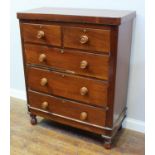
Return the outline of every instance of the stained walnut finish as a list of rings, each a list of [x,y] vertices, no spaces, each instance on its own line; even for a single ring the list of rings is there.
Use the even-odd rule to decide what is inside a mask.
[[[84,50],[88,50],[102,52],[110,52],[110,30],[106,30],[94,29],[87,28],[71,27],[64,27],[63,29],[63,33],[64,47],[69,48],[80,49]]]
[[[106,112],[100,108],[98,108],[82,104],[68,100],[61,99],[56,97],[33,92],[30,91],[28,94],[29,96],[29,101],[31,105],[32,106],[37,108],[41,110],[46,110],[46,112],[52,112],[51,116],[52,115],[62,115],[67,118],[67,117],[75,119],[78,121],[78,120],[82,120],[92,124],[97,125],[103,126],[105,123],[105,116]],[[94,115],[94,113],[96,113],[99,115]]]
[[[65,72],[69,71],[73,71],[77,74],[87,76],[93,77],[105,80],[108,80],[109,72],[109,55],[94,54],[77,50],[78,51],[72,50],[62,49],[45,46],[35,45],[29,44],[25,44],[24,46],[25,50],[25,54],[26,58],[25,58],[27,63],[32,64],[48,67],[54,68],[55,67],[60,69]]]
[[[105,143],[104,144],[105,148],[111,148],[111,143],[117,132],[121,127],[122,122],[126,115],[126,102],[128,78],[132,30],[132,23],[135,16],[135,12],[127,11],[93,10],[48,8],[42,8],[16,14],[20,21],[20,25],[22,45],[24,68],[28,104],[28,108],[31,118],[31,124],[36,124],[37,122],[36,116],[41,116],[63,124],[81,129],[101,135],[104,139]]]
[[[21,24],[21,26],[23,30],[24,43],[25,42],[30,42],[42,44],[46,44],[56,46],[61,46],[61,30],[60,26],[51,25],[31,24]]]
[[[100,81],[95,80],[90,78],[85,78],[72,75],[68,74],[61,73],[53,71],[46,70],[33,68],[31,67],[32,68],[27,68],[27,72],[28,78],[27,82],[29,89],[49,94],[59,96],[65,97],[66,98],[84,102],[88,104],[96,105],[101,106],[106,106],[107,102],[107,89],[108,85],[106,82]],[[86,88],[84,91],[84,87]]]

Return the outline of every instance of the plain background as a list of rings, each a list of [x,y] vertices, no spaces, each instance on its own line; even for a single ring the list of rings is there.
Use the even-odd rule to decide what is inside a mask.
[[[137,15],[133,28],[133,36],[131,56],[130,67],[129,85],[128,92],[127,106],[128,108],[128,118],[129,118],[135,121],[142,121],[143,124],[145,120],[145,82],[145,69],[144,71],[145,60],[144,56],[145,56],[145,41],[144,24],[145,20],[144,13],[144,0],[116,0],[118,1],[112,0],[56,0],[58,1],[52,0],[48,0],[44,1],[40,0],[21,0],[23,1],[16,0],[12,0],[11,3],[11,66],[10,64],[11,70],[11,91],[18,91],[23,93],[25,91],[24,80],[21,51],[20,37],[18,21],[16,17],[16,12],[39,7],[59,7],[82,8],[104,9],[127,10],[135,10]]]

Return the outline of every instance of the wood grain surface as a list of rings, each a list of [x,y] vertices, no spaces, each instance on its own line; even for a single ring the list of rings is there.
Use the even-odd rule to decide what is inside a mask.
[[[28,82],[28,87],[29,89],[54,95],[59,96],[65,97],[66,98],[84,102],[88,104],[95,105],[102,107],[106,106],[107,102],[107,93],[108,83],[103,81],[95,80],[89,78],[85,78],[77,76],[66,74],[58,72],[40,69],[31,67],[32,68],[27,68]],[[88,89],[88,93],[85,95],[81,95],[80,91],[82,87],[86,87]],[[47,84],[43,86],[40,83],[44,77],[45,78],[47,79]]]
[[[144,155],[145,149],[145,139],[143,134],[129,130],[123,129],[118,133],[114,140],[113,146],[111,150],[104,149],[102,139],[96,135],[86,132],[70,127],[61,125],[48,120],[43,119],[38,116],[38,125],[34,126],[30,125],[29,120],[29,116],[26,109],[26,102],[12,98],[11,99],[11,155]]]
[[[40,21],[38,20],[47,21],[66,22],[85,23],[101,24],[110,25],[120,25],[120,24],[133,19],[136,15],[136,12],[134,11],[120,10],[115,10],[97,9],[84,9],[78,8],[59,8],[41,7],[43,8],[38,8],[30,10],[23,12],[18,12],[17,15],[18,18],[24,20],[26,19]]]
[[[51,96],[43,94],[30,91],[28,92],[29,102],[30,106],[42,110],[49,112],[52,114],[58,114],[58,115],[67,117],[72,119],[80,120],[84,122],[86,122],[102,126],[104,126],[105,122],[105,118],[106,110],[101,109],[103,108],[98,108],[91,106],[85,105],[78,102],[74,102],[56,97]],[[82,112],[83,112],[87,113],[87,117],[85,120],[81,120],[81,117]],[[42,107],[42,104],[45,102],[49,103],[46,109]],[[96,113],[97,113],[97,115],[93,115]]]
[[[23,33],[22,38],[23,36],[24,42],[26,42],[37,43],[50,45],[57,46],[61,46],[61,30],[60,26],[56,25],[51,25],[35,24],[29,24],[23,23],[25,24],[21,24],[22,31]],[[43,31],[44,32],[44,36],[41,38],[37,38],[37,35],[39,31]]]
[[[26,58],[26,63],[43,66],[50,67],[57,69],[59,69],[62,71],[67,71],[67,70],[75,72],[75,74],[76,74],[93,77],[105,80],[108,80],[109,72],[109,55],[106,55],[96,54],[84,52],[77,50],[70,50],[66,49],[52,48],[48,46],[44,46],[28,44],[27,44],[24,45]],[[86,61],[87,61],[88,65],[83,69],[80,68],[80,65],[83,60]],[[44,61],[40,62],[39,63],[39,58],[41,54],[45,54],[46,58]]]
[[[106,29],[92,29],[88,28],[72,27],[63,27],[63,39],[64,47],[78,49],[88,50],[102,52],[102,53],[104,52],[109,53],[110,51],[110,30]],[[83,36],[87,36],[89,41],[83,44],[80,43],[80,38]]]

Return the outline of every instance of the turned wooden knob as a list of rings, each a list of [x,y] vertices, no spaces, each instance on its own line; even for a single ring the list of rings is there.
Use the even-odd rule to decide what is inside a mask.
[[[39,62],[44,62],[46,59],[46,55],[44,54],[40,54],[39,58]]]
[[[45,109],[45,111],[48,107],[48,101],[47,103],[46,101],[41,104],[42,109]]]
[[[38,39],[40,39],[44,37],[45,35],[44,31],[38,31],[37,36]]]
[[[88,65],[88,62],[86,60],[82,60],[84,61],[81,61],[80,66],[81,69],[85,69]]]
[[[48,82],[47,78],[42,78],[40,82],[41,87],[42,86],[45,86]]]
[[[86,87],[82,87],[80,90],[80,94],[83,96],[87,94],[88,93],[88,89]]]
[[[86,112],[81,112],[80,116],[80,120],[82,120],[82,121],[86,120],[88,115],[87,114]]]
[[[83,34],[80,38],[80,43],[83,44],[87,43],[89,39],[88,40],[88,36],[84,35]]]

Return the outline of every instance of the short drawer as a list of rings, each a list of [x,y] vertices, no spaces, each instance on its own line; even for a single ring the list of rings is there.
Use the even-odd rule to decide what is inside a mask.
[[[105,119],[106,111],[103,109],[98,108],[87,105],[82,104],[78,102],[68,101],[70,100],[65,100],[60,98],[47,95],[30,91],[28,93],[29,103],[30,107],[40,110],[46,111],[52,113],[50,114],[55,114],[58,116],[63,117],[67,119],[77,120],[86,122],[97,125],[104,126],[105,124]]]
[[[71,27],[64,27],[63,30],[63,39],[64,47],[71,48],[87,50],[93,51],[104,52],[109,53],[110,51],[110,30],[96,29],[87,28]]]
[[[108,86],[107,82],[85,78],[57,72],[34,68],[33,67],[27,68],[28,82],[28,87],[29,89],[38,91],[58,96],[61,96],[66,98],[84,102],[88,104],[96,105],[101,106],[106,106],[107,100],[107,92]]]
[[[63,50],[56,48],[52,48],[45,46],[33,45],[29,44],[25,44],[24,47],[25,47],[26,63],[32,64],[36,64],[60,69],[64,71],[70,71],[77,74],[82,75],[94,77],[99,78],[104,80],[108,80],[109,74],[109,57],[108,55],[104,55],[94,54],[78,51],[70,50]]]
[[[28,42],[35,43],[51,45],[56,46],[61,46],[61,30],[60,26],[56,25],[50,25],[34,24],[21,24],[22,34],[22,36],[24,40],[24,42]]]

